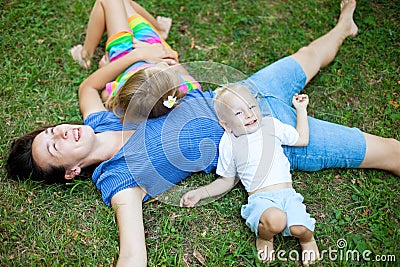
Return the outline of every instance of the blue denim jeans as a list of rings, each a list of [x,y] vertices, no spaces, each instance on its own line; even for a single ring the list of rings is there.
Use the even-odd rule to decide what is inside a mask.
[[[292,147],[284,146],[284,151],[290,162],[292,170],[298,169],[308,171],[314,171],[327,168],[356,168],[361,164],[365,156],[366,150],[366,142],[363,134],[358,128],[352,128],[309,117],[309,124],[310,132],[309,145],[305,147]],[[292,98],[295,93],[300,93],[305,85],[306,77],[304,72],[300,65],[291,57],[286,57],[260,70],[241,83],[248,87],[255,97],[260,106],[263,116],[272,116],[282,121],[295,127],[296,125],[296,112],[292,105]]]

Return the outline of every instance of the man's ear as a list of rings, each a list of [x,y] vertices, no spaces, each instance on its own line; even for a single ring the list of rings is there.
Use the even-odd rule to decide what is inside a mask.
[[[74,177],[79,175],[81,172],[81,168],[76,166],[77,167],[72,168],[68,170],[66,170],[65,176],[64,176],[66,180],[70,180],[74,178]]]
[[[227,132],[231,133],[232,131],[228,124],[224,121],[223,120],[219,120],[219,123],[223,129]]]

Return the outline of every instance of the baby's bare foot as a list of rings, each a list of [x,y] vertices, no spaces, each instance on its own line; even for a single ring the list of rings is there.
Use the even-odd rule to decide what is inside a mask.
[[[313,238],[313,240],[306,242],[301,242],[300,244],[302,251],[302,258],[303,266],[308,266],[313,263],[320,258],[320,255],[318,247],[316,242]]]
[[[161,36],[165,41],[168,37],[168,36],[172,23],[172,19],[170,18],[158,16],[156,19],[158,24],[157,30],[158,29],[159,31]]]
[[[91,67],[90,56],[89,56],[87,51],[83,49],[83,46],[79,44],[75,46],[70,49],[70,53],[73,59],[73,60],[78,62],[80,66],[85,67],[83,68],[88,69]]]
[[[358,28],[353,19],[353,15],[356,7],[356,0],[342,0],[341,5],[340,3],[341,11],[338,24],[339,23],[344,23],[344,25],[347,25],[348,29],[348,35],[353,37],[357,35],[358,32]]]
[[[257,255],[259,260],[263,263],[272,262],[275,260],[274,255],[274,251],[273,240],[268,240],[257,237],[256,240]]]

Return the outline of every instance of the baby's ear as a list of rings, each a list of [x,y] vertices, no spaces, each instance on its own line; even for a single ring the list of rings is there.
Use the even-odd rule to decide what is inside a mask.
[[[226,122],[222,120],[219,120],[219,123],[223,129],[227,132],[231,133],[232,131],[232,130]]]
[[[79,175],[81,171],[81,168],[79,167],[75,167],[69,170],[66,170],[65,176],[64,176],[66,180],[70,180],[74,178],[74,177]]]

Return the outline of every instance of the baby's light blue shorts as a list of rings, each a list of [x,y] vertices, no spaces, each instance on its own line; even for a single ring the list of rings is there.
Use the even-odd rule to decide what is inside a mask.
[[[303,203],[303,196],[291,188],[283,189],[258,193],[251,195],[248,199],[248,204],[242,206],[241,211],[241,215],[246,220],[246,224],[258,237],[258,227],[262,213],[269,208],[274,207],[278,208],[285,212],[287,217],[287,221],[286,226],[282,233],[285,236],[291,236],[289,227],[295,225],[301,225],[314,232],[315,224],[315,219],[311,218],[309,214],[306,211],[306,207]]]
[[[308,171],[314,171],[329,168],[355,168],[359,166],[364,159],[366,151],[366,142],[363,134],[358,128],[352,128],[309,117],[309,122],[310,134],[309,145],[305,147],[292,147],[284,146],[284,151],[290,162],[292,170],[298,169]],[[264,116],[272,116],[283,122],[291,125],[295,127],[296,123],[296,113],[294,108],[292,108],[292,98],[295,93],[300,93],[305,86],[306,78],[304,71],[298,63],[291,57],[286,57],[260,70],[241,83],[248,87],[256,98]]]

